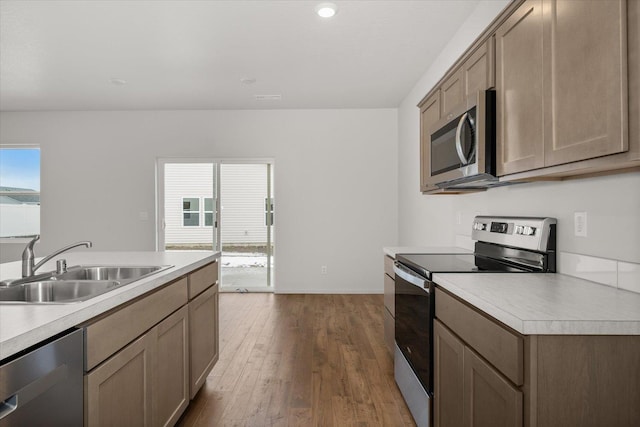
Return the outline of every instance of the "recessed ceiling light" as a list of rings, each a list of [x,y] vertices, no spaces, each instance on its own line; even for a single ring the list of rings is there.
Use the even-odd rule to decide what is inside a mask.
[[[320,17],[325,18],[329,18],[334,16],[337,12],[337,8],[336,4],[327,2],[325,3],[321,3],[316,6],[316,12]]]
[[[127,84],[127,81],[123,79],[117,78],[112,78],[108,81],[112,84],[118,86],[122,86]]]

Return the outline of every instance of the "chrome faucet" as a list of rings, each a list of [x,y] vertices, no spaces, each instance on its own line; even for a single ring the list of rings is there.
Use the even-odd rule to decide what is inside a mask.
[[[40,235],[36,235],[27,245],[22,254],[22,277],[27,278],[33,276],[36,270],[52,258],[66,251],[79,246],[85,246],[88,248],[92,247],[92,241],[84,241],[72,244],[68,246],[64,247],[45,257],[41,261],[34,265],[35,261],[34,246],[36,242],[40,239]]]

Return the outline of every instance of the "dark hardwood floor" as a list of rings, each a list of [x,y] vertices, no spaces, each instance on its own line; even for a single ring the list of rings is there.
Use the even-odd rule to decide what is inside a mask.
[[[383,341],[383,295],[279,295],[255,293],[221,293],[220,298],[220,358],[203,387],[179,421],[179,426],[411,426],[415,425],[394,381],[392,361]]]

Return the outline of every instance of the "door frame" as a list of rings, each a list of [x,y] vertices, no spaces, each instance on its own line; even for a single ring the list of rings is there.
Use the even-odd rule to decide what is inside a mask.
[[[191,157],[157,157],[155,164],[155,189],[156,201],[155,224],[155,237],[156,251],[165,251],[164,217],[165,188],[164,181],[164,165],[171,163],[210,163],[216,165],[214,197],[215,201],[215,246],[213,250],[222,253],[221,231],[222,225],[222,216],[220,210],[220,176],[222,164],[267,164],[267,197],[275,200],[275,192],[273,187],[274,179],[274,170],[275,160],[271,158],[243,158]],[[274,226],[272,221],[271,226],[267,228],[268,241],[267,268],[267,289],[275,292],[275,275],[271,265],[274,254],[271,248],[274,237]]]
[[[220,174],[219,167],[220,161],[210,158],[190,158],[158,157],[156,160],[156,171],[155,191],[156,195],[155,230],[156,251],[165,251],[165,235],[164,231],[165,221],[164,215],[165,201],[165,183],[164,167],[166,164],[177,163],[200,163],[216,165],[215,178],[214,198],[215,212],[214,226],[215,234],[215,244],[213,251],[220,251],[220,229],[219,216],[220,208],[219,193],[220,187],[219,180]]]

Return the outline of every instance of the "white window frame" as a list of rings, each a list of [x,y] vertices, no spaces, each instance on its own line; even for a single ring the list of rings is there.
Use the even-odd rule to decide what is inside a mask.
[[[42,183],[42,146],[35,144],[10,144],[0,143],[0,149],[36,149],[40,151],[40,180]],[[30,242],[33,238],[25,237],[0,237],[0,243],[16,243],[24,244]],[[10,194],[17,195],[33,195],[33,192],[25,193],[11,192]],[[40,212],[39,219],[40,227],[42,224],[42,210]],[[37,193],[41,198],[42,188]],[[4,195],[10,193],[5,193],[0,191],[0,195]],[[40,228],[40,233],[42,231]]]
[[[211,199],[212,201],[212,209],[214,206],[215,201],[213,197],[204,197],[204,195],[201,199],[201,204],[202,210],[201,208],[202,216],[201,227],[205,228],[209,228],[213,227],[214,224],[210,225],[206,225],[206,214],[211,213],[215,224],[215,211],[213,210],[206,211],[205,199]]]
[[[181,218],[182,218],[181,223],[181,227],[187,229],[202,228],[202,202],[201,197],[193,196],[181,196],[181,208],[182,206],[181,213],[182,213]],[[184,225],[184,213],[188,212],[195,213],[197,212],[198,216],[198,225],[194,226]],[[198,199],[198,211],[193,210],[185,211],[183,207],[185,199]]]

